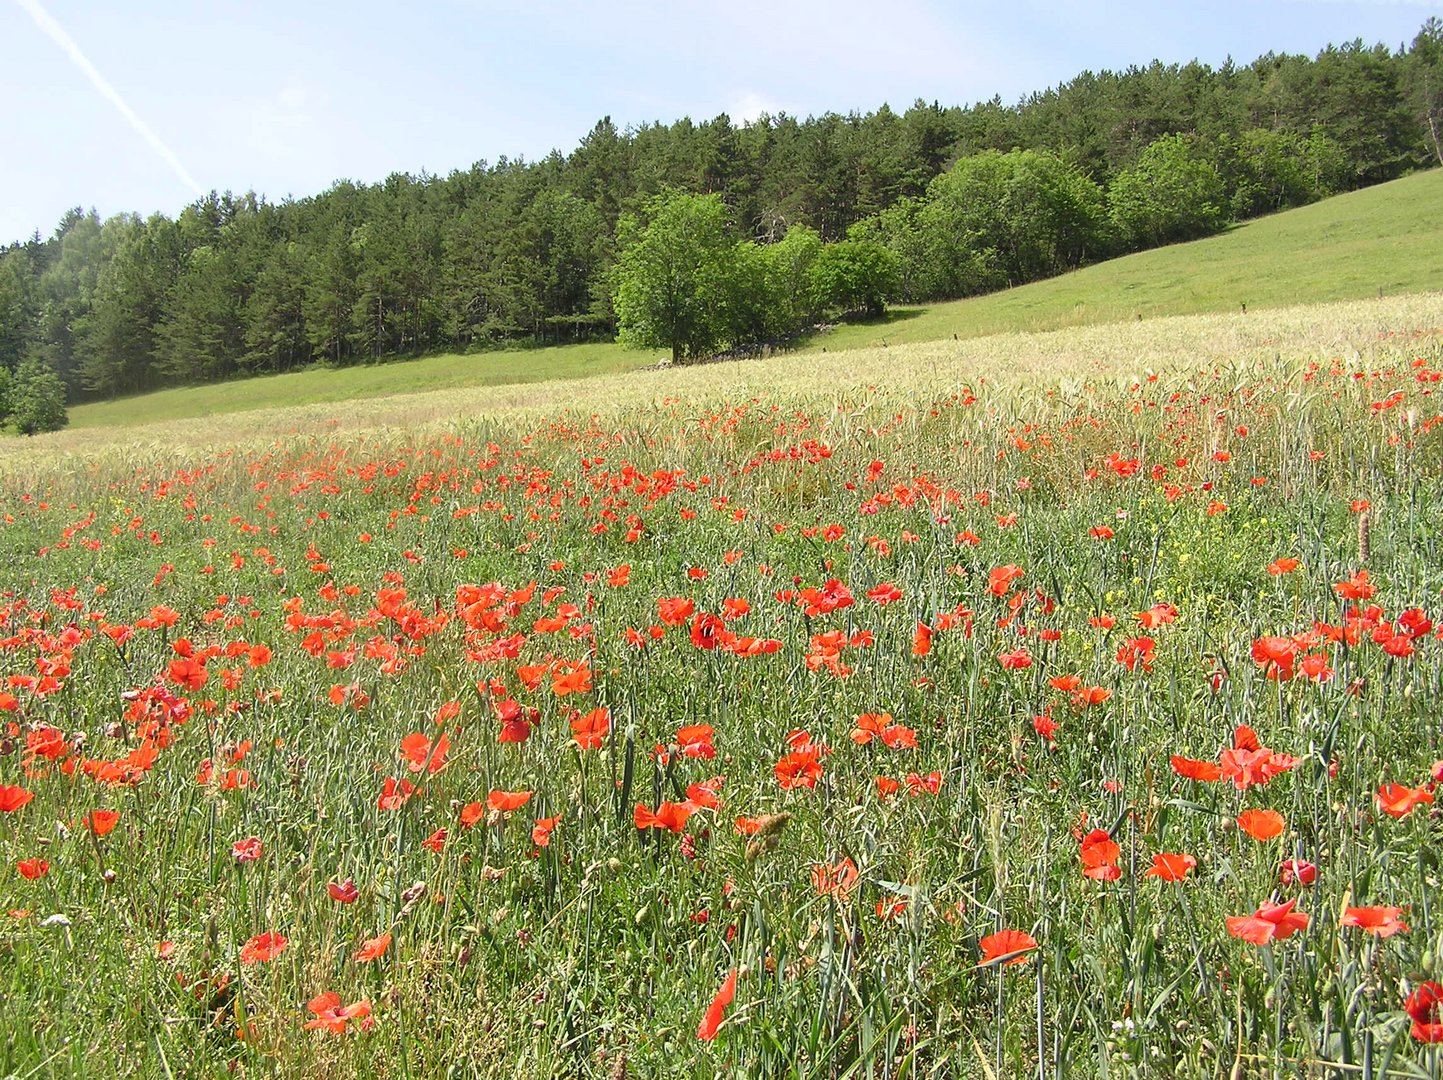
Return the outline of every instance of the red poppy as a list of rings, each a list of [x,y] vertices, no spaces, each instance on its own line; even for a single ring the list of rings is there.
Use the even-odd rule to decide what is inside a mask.
[[[1255,840],[1265,841],[1281,835],[1285,827],[1285,820],[1281,814],[1276,811],[1268,809],[1247,809],[1237,816],[1237,823],[1240,828]]]
[[[263,856],[263,845],[261,840],[255,836],[236,842],[232,845],[232,853],[237,863],[255,862]]]
[[[1396,818],[1404,817],[1419,805],[1432,804],[1434,800],[1433,794],[1425,790],[1412,788],[1399,784],[1383,784],[1378,790],[1376,797],[1379,808],[1385,813]]]
[[[1412,1021],[1410,1034],[1416,1040],[1429,1044],[1443,1043],[1443,984],[1430,980],[1421,984],[1410,993],[1405,1003],[1405,1010]]]
[[[15,812],[22,808],[34,798],[34,793],[21,787],[13,785],[0,785],[0,812]]]
[[[1340,921],[1341,925],[1359,928],[1383,938],[1408,930],[1408,926],[1401,921],[1402,907],[1346,907]]]
[[[1376,592],[1376,585],[1372,584],[1367,570],[1359,570],[1350,579],[1333,585],[1333,590],[1343,600],[1363,600],[1372,598]]]
[[[384,810],[397,810],[406,803],[415,791],[415,786],[410,781],[404,780],[397,781],[394,777],[387,777],[383,785],[383,791],[377,801],[377,808]]]
[[[115,828],[119,818],[119,812],[104,810],[95,810],[84,818],[84,823],[97,837],[103,837]]]
[[[931,652],[933,631],[927,624],[919,622],[914,633],[912,645],[912,656],[926,656]]]
[[[1222,770],[1220,766],[1212,762],[1199,760],[1173,755],[1170,759],[1170,766],[1175,773],[1185,778],[1205,782],[1215,782],[1222,777]]]
[[[1307,928],[1311,918],[1306,914],[1292,911],[1297,901],[1289,901],[1278,905],[1263,905],[1251,916],[1228,917],[1225,922],[1230,935],[1257,945],[1265,945],[1276,939],[1281,941],[1296,932]]]
[[[683,726],[677,731],[675,741],[678,751],[683,755],[690,758],[713,759],[717,753],[712,742],[714,733],[712,726],[705,724]]]
[[[885,776],[877,776],[875,780],[879,798],[885,799],[896,793],[900,788],[901,785],[899,781]]]
[[[443,851],[445,843],[448,837],[448,831],[444,828],[438,828],[424,840],[421,842],[421,846],[439,855]]]
[[[943,780],[941,772],[935,770],[925,775],[914,772],[907,773],[904,780],[908,788],[908,794],[914,796],[925,794],[936,795],[940,790]]]
[[[833,866],[820,863],[812,865],[812,883],[820,895],[832,897],[839,901],[844,902],[848,900],[852,891],[858,884],[860,875],[858,869],[852,859],[845,856]]]
[[[866,745],[871,742],[874,736],[880,736],[886,728],[893,723],[893,717],[888,713],[864,713],[857,717],[856,726],[850,734],[850,738],[859,745]]]
[[[32,881],[49,874],[50,864],[44,858],[33,858],[16,862],[17,869],[21,876]]]
[[[689,598],[659,598],[657,602],[659,619],[664,624],[670,626],[677,626],[687,621],[695,611],[694,601]]]
[[[460,811],[459,817],[461,825],[466,828],[470,828],[486,816],[486,807],[484,803],[474,801],[464,805]]]
[[[552,832],[561,819],[560,814],[549,818],[540,818],[536,820],[531,833],[532,842],[539,847],[545,847],[549,846]]]
[[[433,774],[440,771],[446,766],[450,740],[444,731],[434,743],[425,735],[421,733],[410,734],[403,738],[400,745],[400,753],[411,772],[418,773],[423,771]]]
[[[515,791],[492,790],[488,795],[487,804],[489,809],[503,813],[514,811],[525,805],[530,799],[533,793],[529,790]]]
[[[1104,703],[1113,696],[1113,691],[1107,688],[1095,686],[1089,687],[1079,687],[1070,694],[1069,701],[1076,708],[1083,709]]]
[[[988,967],[997,965],[1010,966],[1025,963],[1028,959],[1025,953],[1037,948],[1038,944],[1031,935],[1019,930],[1004,929],[980,939],[978,943],[982,957],[979,967]]]
[[[1120,854],[1120,847],[1110,836],[1106,830],[1094,829],[1082,838],[1079,854],[1084,876],[1103,881],[1117,880],[1122,873],[1116,864]]]
[[[276,931],[269,931],[250,938],[241,949],[239,958],[242,964],[252,964],[271,961],[287,948],[288,939]]]
[[[350,1005],[341,1006],[341,997],[333,992],[326,992],[312,999],[307,1005],[307,1009],[314,1014],[314,1018],[303,1025],[306,1030],[325,1030],[334,1033],[343,1033],[349,1021],[360,1020],[362,1028],[370,1026],[372,1006],[369,1000],[364,999]]]
[[[360,893],[353,880],[349,878],[344,882],[340,883],[330,882],[326,885],[329,897],[336,902],[349,905],[359,899]]]
[[[904,594],[894,583],[883,583],[867,591],[867,596],[880,606],[884,606],[902,599]]]
[[[738,972],[734,967],[729,972],[716,995],[704,1014],[697,1031],[697,1039],[704,1041],[709,1041],[715,1038],[722,1023],[725,1011],[734,999]]]
[[[574,739],[579,749],[599,749],[604,745],[610,730],[610,714],[608,708],[602,707],[571,719],[570,724]]]
[[[992,569],[989,573],[988,582],[988,589],[992,594],[1000,597],[1005,595],[1010,589],[1012,582],[1023,576],[1024,572],[1020,567],[1010,564]]]
[[[1316,880],[1318,872],[1317,866],[1309,862],[1297,859],[1290,859],[1282,862],[1279,867],[1279,882],[1284,885],[1300,884],[1306,886],[1312,885]]]
[[[639,803],[634,810],[634,824],[637,829],[659,828],[678,833],[683,831],[690,816],[698,809],[689,802],[678,802],[663,801],[654,812]]]
[[[998,655],[998,661],[1005,670],[1023,670],[1030,667],[1034,661],[1024,646],[1020,646],[1013,651]]]
[[[367,962],[375,960],[384,955],[392,941],[392,935],[389,931],[377,937],[365,940],[360,948],[354,955],[354,959],[358,962]]]
[[[1165,882],[1178,882],[1184,880],[1189,872],[1195,869],[1197,865],[1195,857],[1186,853],[1157,853],[1152,856],[1152,866],[1145,872],[1144,877],[1155,877]]]
[[[818,748],[812,747],[807,749],[794,751],[783,756],[774,767],[774,773],[780,786],[785,790],[801,787],[814,788],[823,772]]]
[[[182,657],[170,662],[167,673],[169,680],[184,690],[195,691],[204,687],[208,679],[206,668],[203,660]]]

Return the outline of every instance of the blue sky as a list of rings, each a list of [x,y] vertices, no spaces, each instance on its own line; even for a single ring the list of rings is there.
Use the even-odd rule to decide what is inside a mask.
[[[715,0],[705,3],[419,0],[408,6],[364,0],[215,0],[205,3],[0,0],[0,243],[51,231],[68,206],[174,215],[202,191],[253,189],[274,200],[317,193],[339,178],[375,182],[393,171],[446,173],[479,160],[569,152],[603,114],[621,126],[726,113],[740,122],[764,112],[870,111],[885,101],[900,111],[917,98],[961,105],[999,95],[1008,103],[1080,72],[1150,62],[1250,60],[1267,51],[1314,53],[1327,44],[1355,39],[1405,46],[1430,14],[1443,16],[1443,0],[1283,0],[1146,3],[1015,0],[1005,4],[934,0],[873,0]]]

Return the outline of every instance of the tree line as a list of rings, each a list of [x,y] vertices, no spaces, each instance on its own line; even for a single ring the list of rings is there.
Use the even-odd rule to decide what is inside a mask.
[[[73,401],[326,363],[340,366],[426,352],[604,337],[671,346],[678,360],[785,337],[808,320],[883,302],[961,296],[1031,280],[1121,252],[1206,234],[1227,223],[1390,179],[1443,161],[1443,22],[1430,18],[1408,48],[1332,45],[1314,57],[1268,54],[1247,65],[1163,64],[1087,73],[1010,106],[997,99],[959,108],[917,102],[908,110],[798,118],[782,114],[736,126],[727,116],[621,129],[603,118],[569,155],[478,164],[446,176],[394,174],[376,185],[343,180],[315,196],[275,203],[256,195],[211,194],[170,217],[67,212],[53,234],[0,248],[0,369],[53,372]],[[663,337],[639,267],[668,227],[668,209],[702,215],[713,234],[709,314],[692,326],[684,309]]]

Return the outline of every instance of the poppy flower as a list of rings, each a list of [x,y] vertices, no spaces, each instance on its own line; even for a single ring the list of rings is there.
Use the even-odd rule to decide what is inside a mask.
[[[980,939],[978,943],[982,958],[978,967],[1009,966],[1026,963],[1028,959],[1025,953],[1037,948],[1038,944],[1031,935],[1019,930],[1004,929]]]
[[[1184,880],[1189,872],[1195,869],[1197,865],[1195,857],[1186,853],[1157,853],[1152,856],[1152,866],[1145,872],[1144,877],[1155,877],[1165,882],[1178,882]]]
[[[698,809],[689,802],[676,802],[664,801],[653,811],[638,803],[634,810],[634,824],[637,829],[658,828],[677,833],[682,833],[690,816]]]
[[[1185,778],[1205,782],[1215,782],[1222,778],[1222,768],[1216,763],[1188,758],[1177,755],[1173,755],[1170,759],[1170,766],[1176,774]]]
[[[1033,662],[1032,657],[1024,646],[1020,646],[1013,651],[999,655],[998,660],[1004,670],[1024,670],[1030,667]]]
[[[883,583],[867,591],[867,596],[880,606],[886,605],[903,599],[903,593],[894,583]]]
[[[1426,790],[1410,788],[1404,785],[1394,783],[1381,785],[1376,794],[1377,805],[1385,813],[1396,818],[1404,817],[1420,804],[1433,804],[1434,795]]]
[[[344,1033],[350,1020],[360,1020],[362,1028],[369,1026],[372,1009],[370,1001],[364,999],[350,1005],[342,1006],[339,994],[327,992],[314,997],[306,1007],[315,1017],[304,1025],[305,1030],[325,1030],[334,1033]]]
[[[1296,901],[1289,901],[1282,904],[1268,904],[1261,907],[1251,916],[1236,916],[1225,919],[1229,935],[1257,945],[1267,945],[1273,940],[1282,940],[1296,932],[1307,928],[1311,920],[1307,914],[1293,911]]]
[[[1265,841],[1281,835],[1285,827],[1285,821],[1282,815],[1276,811],[1268,809],[1249,809],[1242,812],[1237,819],[1238,826],[1255,840]]]
[[[1222,779],[1231,781],[1238,790],[1245,790],[1251,786],[1265,783],[1280,772],[1288,771],[1296,765],[1296,759],[1275,753],[1266,747],[1260,747],[1253,749],[1228,748],[1222,751],[1220,762]]]
[[[365,940],[360,948],[354,955],[354,959],[358,962],[369,962],[375,960],[384,955],[392,941],[392,935],[389,931],[377,937]]]
[[[21,876],[31,881],[47,875],[50,869],[50,864],[44,858],[33,858],[17,861],[16,866]]]
[[[884,776],[877,776],[875,779],[878,797],[885,799],[896,793],[900,788],[900,782],[892,778]]]
[[[0,812],[8,813],[17,811],[30,802],[34,797],[34,793],[15,785],[0,785]]]
[[[913,656],[926,656],[931,652],[933,631],[927,624],[919,622],[914,632],[911,651]]]
[[[1110,836],[1106,830],[1094,829],[1082,838],[1079,850],[1079,854],[1084,876],[1097,880],[1106,881],[1118,880],[1122,872],[1116,864],[1120,854],[1120,847]]]
[[[698,1027],[697,1038],[703,1041],[714,1040],[723,1021],[725,1011],[734,999],[738,972],[734,967],[729,972],[716,995],[708,1007]]]
[[[438,828],[424,840],[421,842],[421,846],[439,855],[443,851],[445,843],[448,837],[448,831],[444,828]]]
[[[710,724],[686,725],[677,731],[675,741],[678,750],[683,756],[711,760],[716,756],[716,750],[713,744],[714,730]]]
[[[423,771],[433,774],[445,769],[449,747],[449,738],[444,731],[434,743],[425,735],[421,733],[409,734],[402,739],[400,746],[401,757],[405,760],[411,772],[418,773]]]
[[[269,931],[250,938],[241,949],[239,958],[242,964],[252,964],[271,961],[283,952],[288,944],[288,939],[276,931]]]
[[[890,713],[864,713],[857,717],[856,726],[850,734],[850,738],[859,745],[868,745],[874,737],[879,736],[894,722]]]
[[[328,882],[327,891],[330,898],[336,902],[349,905],[359,900],[360,892],[353,880],[349,878],[342,883]]]
[[[781,788],[787,790],[801,787],[814,788],[823,772],[818,748],[811,747],[804,750],[793,751],[783,756],[774,767],[774,773]]]
[[[860,877],[858,869],[852,859],[844,856],[840,861],[833,865],[815,864],[812,869],[812,883],[820,895],[832,897],[841,902],[846,902],[850,897],[850,893],[857,885]]]
[[[1018,566],[1009,564],[990,570],[988,578],[988,590],[995,596],[1004,596],[1010,589],[1013,582],[1024,575],[1024,571]]]
[[[82,820],[84,824],[96,837],[103,837],[115,828],[119,818],[119,812],[104,810],[94,810]]]
[[[528,790],[520,791],[511,791],[493,790],[488,794],[487,803],[488,809],[504,813],[514,811],[525,805],[531,798],[532,792]]]
[[[237,863],[246,863],[258,861],[263,856],[263,845],[261,840],[255,836],[236,842],[232,845],[232,853]]]
[[[461,808],[459,816],[461,825],[466,828],[470,828],[486,816],[486,805],[480,802],[471,802],[466,804]]]
[[[1289,859],[1282,862],[1279,867],[1279,880],[1281,884],[1286,885],[1300,884],[1306,886],[1312,885],[1316,880],[1318,872],[1317,866],[1309,862],[1297,859]]]
[[[405,779],[398,781],[392,777],[387,777],[383,785],[383,790],[377,801],[377,808],[384,810],[397,810],[407,802],[415,790],[415,785]]]
[[[560,814],[549,818],[538,818],[534,824],[531,835],[532,842],[539,847],[545,847],[549,846],[552,832],[561,819]]]
[[[918,796],[925,794],[936,795],[940,790],[943,780],[941,772],[935,770],[925,775],[914,772],[907,773],[904,779],[907,786],[909,795]]]
[[[1412,1021],[1410,1034],[1416,1040],[1430,1044],[1443,1043],[1443,984],[1430,980],[1421,984],[1410,993],[1405,1003],[1405,1010]]]
[[[610,730],[610,714],[608,708],[602,707],[571,719],[570,726],[573,737],[579,749],[599,749],[604,745]]]
[[[1341,925],[1359,928],[1383,938],[1408,930],[1407,925],[1401,921],[1402,907],[1346,907],[1340,921]]]

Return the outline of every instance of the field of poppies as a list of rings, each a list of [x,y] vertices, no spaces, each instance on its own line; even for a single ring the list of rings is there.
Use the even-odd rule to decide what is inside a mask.
[[[1437,1076],[1443,1073],[1443,906],[1434,788],[1443,778],[1443,298],[1348,310],[1323,333],[1298,314],[1233,356],[1161,343],[1122,362],[1025,371],[894,350],[735,367],[736,375],[645,373],[608,401],[562,388],[541,408],[437,415],[405,426],[303,426],[266,438],[137,441],[44,459],[44,445],[0,462],[0,1076],[706,1077]]]

